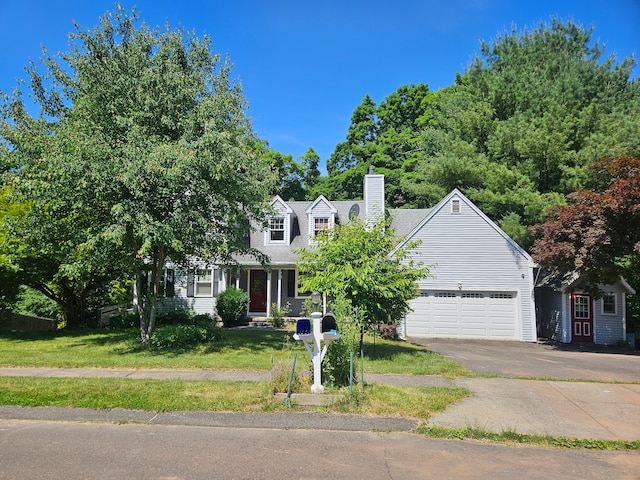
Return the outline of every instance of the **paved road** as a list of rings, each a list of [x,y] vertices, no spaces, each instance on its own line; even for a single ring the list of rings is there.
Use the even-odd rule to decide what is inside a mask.
[[[0,407],[0,479],[117,478],[197,479],[202,478],[249,479],[273,478],[396,479],[430,478],[555,479],[640,479],[640,451],[618,452],[531,448],[431,439],[408,433],[416,424],[413,420],[339,415],[291,414],[239,414],[200,412],[173,412],[163,413],[120,410],[100,411],[80,409],[26,408]],[[495,432],[510,431],[585,438],[638,440],[640,436],[640,383],[608,383],[526,380],[510,378],[462,378],[453,380],[430,376],[392,375],[369,375],[366,381],[402,385],[460,385],[471,389],[473,396],[429,420],[431,424],[457,427],[472,426]],[[636,377],[617,361],[626,358],[635,363],[637,356],[613,356],[609,353],[569,352],[533,344],[454,342],[429,340],[427,347],[457,360],[476,371],[522,377],[546,378],[568,374],[578,365],[587,378],[599,372],[612,380]],[[87,376],[133,378],[237,379],[262,381],[269,377],[265,372],[69,369],[2,369],[0,375]],[[502,359],[489,369],[488,365],[494,356]],[[546,365],[545,375],[539,375],[538,364]],[[595,355],[593,362],[581,360]]]
[[[78,423],[14,420],[0,420],[0,479],[23,480],[93,479],[97,480],[126,479],[252,479],[365,479],[369,480],[416,479],[473,479],[490,478],[494,480],[533,479],[638,479],[640,456],[639,452],[619,452],[512,447],[464,441],[428,439],[414,434],[334,431],[301,429],[244,428]]]

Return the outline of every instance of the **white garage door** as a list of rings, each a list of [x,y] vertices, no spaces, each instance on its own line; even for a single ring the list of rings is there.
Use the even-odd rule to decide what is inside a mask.
[[[518,330],[517,325],[516,294],[500,292],[445,292],[423,291],[419,297],[411,301],[412,312],[407,315],[405,326],[405,336],[457,338],[513,339],[517,339]]]

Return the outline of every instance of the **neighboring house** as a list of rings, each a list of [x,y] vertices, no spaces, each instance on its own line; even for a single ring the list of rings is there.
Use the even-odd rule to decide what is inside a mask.
[[[540,274],[536,286],[536,298],[539,336],[566,343],[575,342],[584,342],[607,345],[626,341],[626,294],[635,294],[635,290],[622,278],[613,285],[598,285],[602,295],[596,297],[586,292],[578,275]]]
[[[413,258],[430,266],[431,277],[419,281],[420,296],[410,302],[413,312],[399,325],[402,336],[503,339],[536,341],[536,331],[533,286],[533,263],[530,256],[458,190],[454,190],[433,208],[384,210],[384,176],[370,172],[364,179],[363,201],[330,201],[322,195],[313,201],[286,201],[276,195],[271,204],[274,213],[266,231],[252,232],[247,236],[251,246],[257,248],[270,258],[270,270],[265,270],[253,257],[238,258],[241,268],[236,274],[224,269],[203,265],[185,277],[169,264],[163,279],[166,297],[163,301],[164,308],[187,307],[199,313],[213,313],[216,294],[231,285],[250,293],[248,316],[257,317],[269,316],[273,304],[281,307],[290,304],[290,316],[300,315],[306,295],[300,291],[295,251],[313,245],[315,234],[356,216],[368,222],[390,213],[395,234],[405,242],[419,239],[422,243],[412,253]]]

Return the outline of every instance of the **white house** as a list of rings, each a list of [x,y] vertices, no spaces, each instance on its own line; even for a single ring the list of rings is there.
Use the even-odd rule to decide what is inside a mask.
[[[384,209],[384,176],[370,172],[364,179],[363,201],[330,201],[322,195],[313,201],[286,201],[277,196],[270,202],[274,212],[266,230],[248,234],[248,241],[270,258],[270,270],[265,270],[255,259],[248,257],[237,259],[242,267],[236,274],[228,269],[204,265],[185,275],[168,264],[163,281],[165,290],[164,308],[187,307],[199,313],[214,313],[215,296],[231,284],[249,293],[250,301],[247,315],[254,317],[269,316],[272,304],[281,307],[288,303],[294,316],[299,314],[306,296],[298,291],[298,276],[295,251],[312,245],[317,233],[355,216],[368,221],[387,211],[392,217],[392,226],[403,243],[420,239],[420,245],[412,254],[430,268],[431,277],[419,282],[420,296],[411,301],[412,312],[401,322],[400,331],[403,336],[502,339],[536,341],[536,331],[533,284],[533,263],[530,256],[458,190],[454,190],[432,209]]]
[[[499,339],[519,340],[532,342],[537,340],[534,298],[533,271],[534,264],[530,256],[458,190],[454,190],[429,212],[412,230],[401,245],[409,241],[417,240],[421,242],[418,253],[423,261],[431,266],[432,278],[426,278],[419,282],[420,296],[411,302],[413,312],[406,317],[402,325],[404,336]]]

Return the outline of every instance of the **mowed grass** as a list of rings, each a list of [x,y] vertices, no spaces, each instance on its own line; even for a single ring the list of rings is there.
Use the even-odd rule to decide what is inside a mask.
[[[308,356],[303,344],[292,339],[292,331],[282,330],[224,329],[222,339],[190,349],[161,351],[151,349],[140,344],[136,329],[117,331],[100,330],[62,331],[51,333],[31,333],[9,332],[0,333],[0,366],[71,368],[87,367],[141,369],[210,369],[271,370],[272,360],[289,359],[298,351],[301,365]],[[423,375],[439,375],[451,377],[472,375],[464,367],[435,353],[403,341],[391,341],[367,336],[365,343],[364,370],[369,373],[385,373]]]
[[[13,332],[0,333],[0,366],[66,368],[181,369],[270,370],[273,362],[290,362],[297,352],[297,371],[308,371],[309,359],[303,344],[292,340],[292,331],[274,330],[224,329],[222,338],[209,344],[181,350],[158,351],[140,344],[137,330],[112,331],[92,330],[33,334]],[[271,382],[159,380],[106,378],[68,378],[0,377],[0,405],[78,407],[100,409],[120,408],[159,411],[276,411],[291,408],[273,399]],[[351,400],[318,410],[367,415],[397,416],[425,421],[433,414],[469,395],[468,391],[462,388],[424,387],[404,387],[356,384],[352,390],[347,388],[339,390],[347,399],[352,392]],[[402,341],[391,341],[366,337],[364,360],[359,359],[356,374],[359,380],[363,365],[365,373],[383,373],[455,376],[471,375],[458,364],[425,349]]]
[[[226,381],[206,382],[202,381],[76,378],[0,377],[0,405],[67,407],[102,409],[113,409],[117,408],[156,411],[182,411],[269,412],[286,410],[292,408],[273,398],[269,382],[236,382]],[[349,391],[344,388],[345,402],[316,410],[366,415],[376,415],[409,418],[425,421],[434,413],[444,410],[447,406],[468,396],[469,392],[462,388],[424,387],[398,387],[382,385],[371,385],[357,388],[353,401],[346,401]]]
[[[268,385],[260,382],[243,382],[221,381],[212,382],[196,381],[95,378],[51,378],[29,377],[0,377],[0,404],[26,406],[44,406],[107,409],[123,408],[128,409],[160,411],[195,411],[199,410],[220,411],[248,411],[266,404]]]

